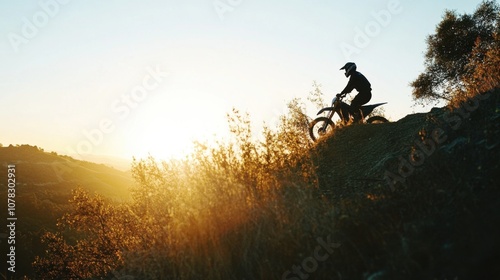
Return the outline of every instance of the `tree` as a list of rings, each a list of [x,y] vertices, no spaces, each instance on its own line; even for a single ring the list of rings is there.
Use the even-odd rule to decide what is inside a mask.
[[[473,76],[476,70],[477,65],[470,62],[483,58],[490,49],[494,47],[494,41],[500,29],[500,8],[495,1],[483,1],[473,14],[458,14],[454,11],[446,11],[441,22],[437,25],[435,34],[430,35],[427,39],[427,51],[425,57],[425,71],[418,76],[411,84],[413,88],[413,96],[416,101],[431,103],[443,99],[449,101],[464,93],[467,87],[467,80]]]
[[[473,56],[468,66],[474,73],[465,79],[465,84],[468,92],[472,95],[483,93],[495,88],[499,87],[500,83],[500,34],[496,33],[493,44],[485,47],[480,40],[478,41],[474,50]]]
[[[139,242],[136,234],[139,230],[137,219],[126,206],[114,206],[98,195],[91,196],[84,189],[79,188],[73,191],[74,197],[70,201],[74,208],[71,212],[62,217],[57,224],[58,232],[46,232],[42,238],[43,243],[47,246],[46,257],[36,257],[33,266],[38,276],[42,279],[86,279],[94,277],[105,277],[114,270],[123,265],[123,252],[128,248],[134,247]]]

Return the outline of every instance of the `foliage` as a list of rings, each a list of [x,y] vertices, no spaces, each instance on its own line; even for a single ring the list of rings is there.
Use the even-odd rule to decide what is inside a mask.
[[[43,258],[37,257],[34,263],[34,267],[38,274],[50,279],[60,278],[71,279],[84,279],[92,277],[104,277],[113,269],[123,264],[122,249],[129,247],[137,242],[135,235],[137,228],[134,217],[127,207],[119,206],[113,206],[98,195],[90,196],[84,189],[79,188],[74,190],[71,202],[75,211],[62,217],[57,224],[59,231],[55,233],[47,232],[43,237],[43,242],[48,245],[47,255]],[[67,240],[68,232],[73,232],[72,236],[78,236],[78,240]]]
[[[319,109],[326,107],[327,105],[324,100],[322,91],[321,90],[321,84],[319,84],[315,81],[313,81],[313,89],[310,93],[307,99]]]
[[[454,11],[446,11],[441,22],[437,25],[436,32],[427,38],[427,50],[425,58],[425,72],[421,73],[411,84],[413,88],[413,96],[416,101],[423,103],[428,102],[432,103],[443,99],[451,102],[454,98],[463,98],[474,77],[480,76],[481,71],[489,72],[493,70],[487,67],[497,67],[493,62],[499,58],[493,56],[498,53],[498,44],[496,43],[500,28],[500,8],[495,1],[483,1],[473,14],[458,14]],[[489,56],[493,64],[480,64],[479,61]]]
[[[225,141],[219,141],[215,144],[197,143],[195,152],[181,160],[158,162],[152,157],[134,161],[132,171],[137,186],[133,190],[133,202],[117,204],[107,202],[98,195],[93,196],[81,190],[75,191],[72,201],[75,210],[62,218],[58,225],[58,232],[45,234],[44,241],[47,247],[47,255],[37,258],[34,264],[38,275],[47,278],[67,278],[72,279],[103,278],[118,270],[142,279],[239,279],[246,277],[261,279],[274,275],[278,279],[284,271],[276,268],[285,268],[295,262],[296,252],[307,251],[318,235],[326,236],[333,231],[330,224],[331,206],[317,201],[316,195],[318,182],[311,153],[312,142],[307,138],[308,120],[304,113],[304,106],[298,98],[288,103],[288,113],[279,119],[279,127],[275,129],[265,126],[260,137],[256,138],[248,114],[243,114],[235,109],[228,115],[229,127],[233,137]],[[321,93],[317,87],[315,98],[321,98]]]
[[[466,87],[466,92],[469,92],[473,95],[489,91],[499,86],[500,84],[500,33],[496,33],[493,41],[491,45],[485,44],[480,40],[477,41],[473,53],[471,61],[467,66],[473,71],[473,74],[469,76],[464,80]],[[464,97],[472,97],[466,95]]]
[[[490,222],[500,216],[497,203],[493,198],[498,196],[498,141],[500,102],[497,92],[463,120],[459,130],[446,126],[431,115],[440,116],[448,109],[438,109],[424,118],[426,129],[443,128],[450,140],[439,147],[406,180],[407,187],[398,185],[394,192],[377,180],[347,182],[342,177],[354,173],[366,175],[363,168],[381,159],[376,155],[362,152],[389,144],[398,152],[409,140],[399,140],[399,133],[408,133],[401,124],[382,125],[386,130],[371,126],[353,126],[313,147],[301,130],[304,118],[300,101],[290,102],[290,112],[277,130],[266,128],[260,138],[254,138],[248,116],[235,110],[228,118],[234,138],[211,145],[199,143],[195,152],[183,160],[160,162],[151,157],[133,162],[133,173],[137,183],[132,202],[113,203],[77,189],[71,202],[75,209],[60,220],[58,231],[44,235],[48,253],[36,259],[37,278],[46,279],[85,279],[110,278],[126,274],[138,279],[372,279],[382,276],[388,279],[489,279],[499,245],[497,224]],[[317,256],[318,238],[331,239],[341,245],[314,266],[311,259]],[[360,139],[368,140],[373,145],[359,152]],[[414,128],[420,124],[413,115],[406,120]],[[302,273],[283,277],[285,272],[302,268]],[[484,249],[470,243],[485,239]],[[401,168],[397,163],[390,163],[393,171]],[[355,130],[362,133],[350,138]],[[348,171],[342,172],[340,164]],[[309,264],[307,271],[301,267]]]

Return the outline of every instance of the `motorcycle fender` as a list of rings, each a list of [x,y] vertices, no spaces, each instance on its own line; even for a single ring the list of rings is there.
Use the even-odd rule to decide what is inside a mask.
[[[324,112],[327,111],[331,111],[335,109],[335,107],[326,107],[322,109],[316,114],[319,115]]]

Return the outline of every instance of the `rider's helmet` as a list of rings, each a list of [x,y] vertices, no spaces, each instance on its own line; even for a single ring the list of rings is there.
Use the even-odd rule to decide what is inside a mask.
[[[348,62],[342,68],[338,69],[341,70],[345,69],[345,76],[348,77],[355,71],[356,71],[357,67],[355,63],[353,62]]]

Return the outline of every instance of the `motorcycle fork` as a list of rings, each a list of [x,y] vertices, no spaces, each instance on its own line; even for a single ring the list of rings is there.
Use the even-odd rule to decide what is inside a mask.
[[[333,109],[335,110],[332,110],[328,113],[327,118],[331,120],[333,117],[335,113],[336,108]],[[325,122],[322,127],[322,130],[325,131],[326,131],[328,124],[328,122]]]

